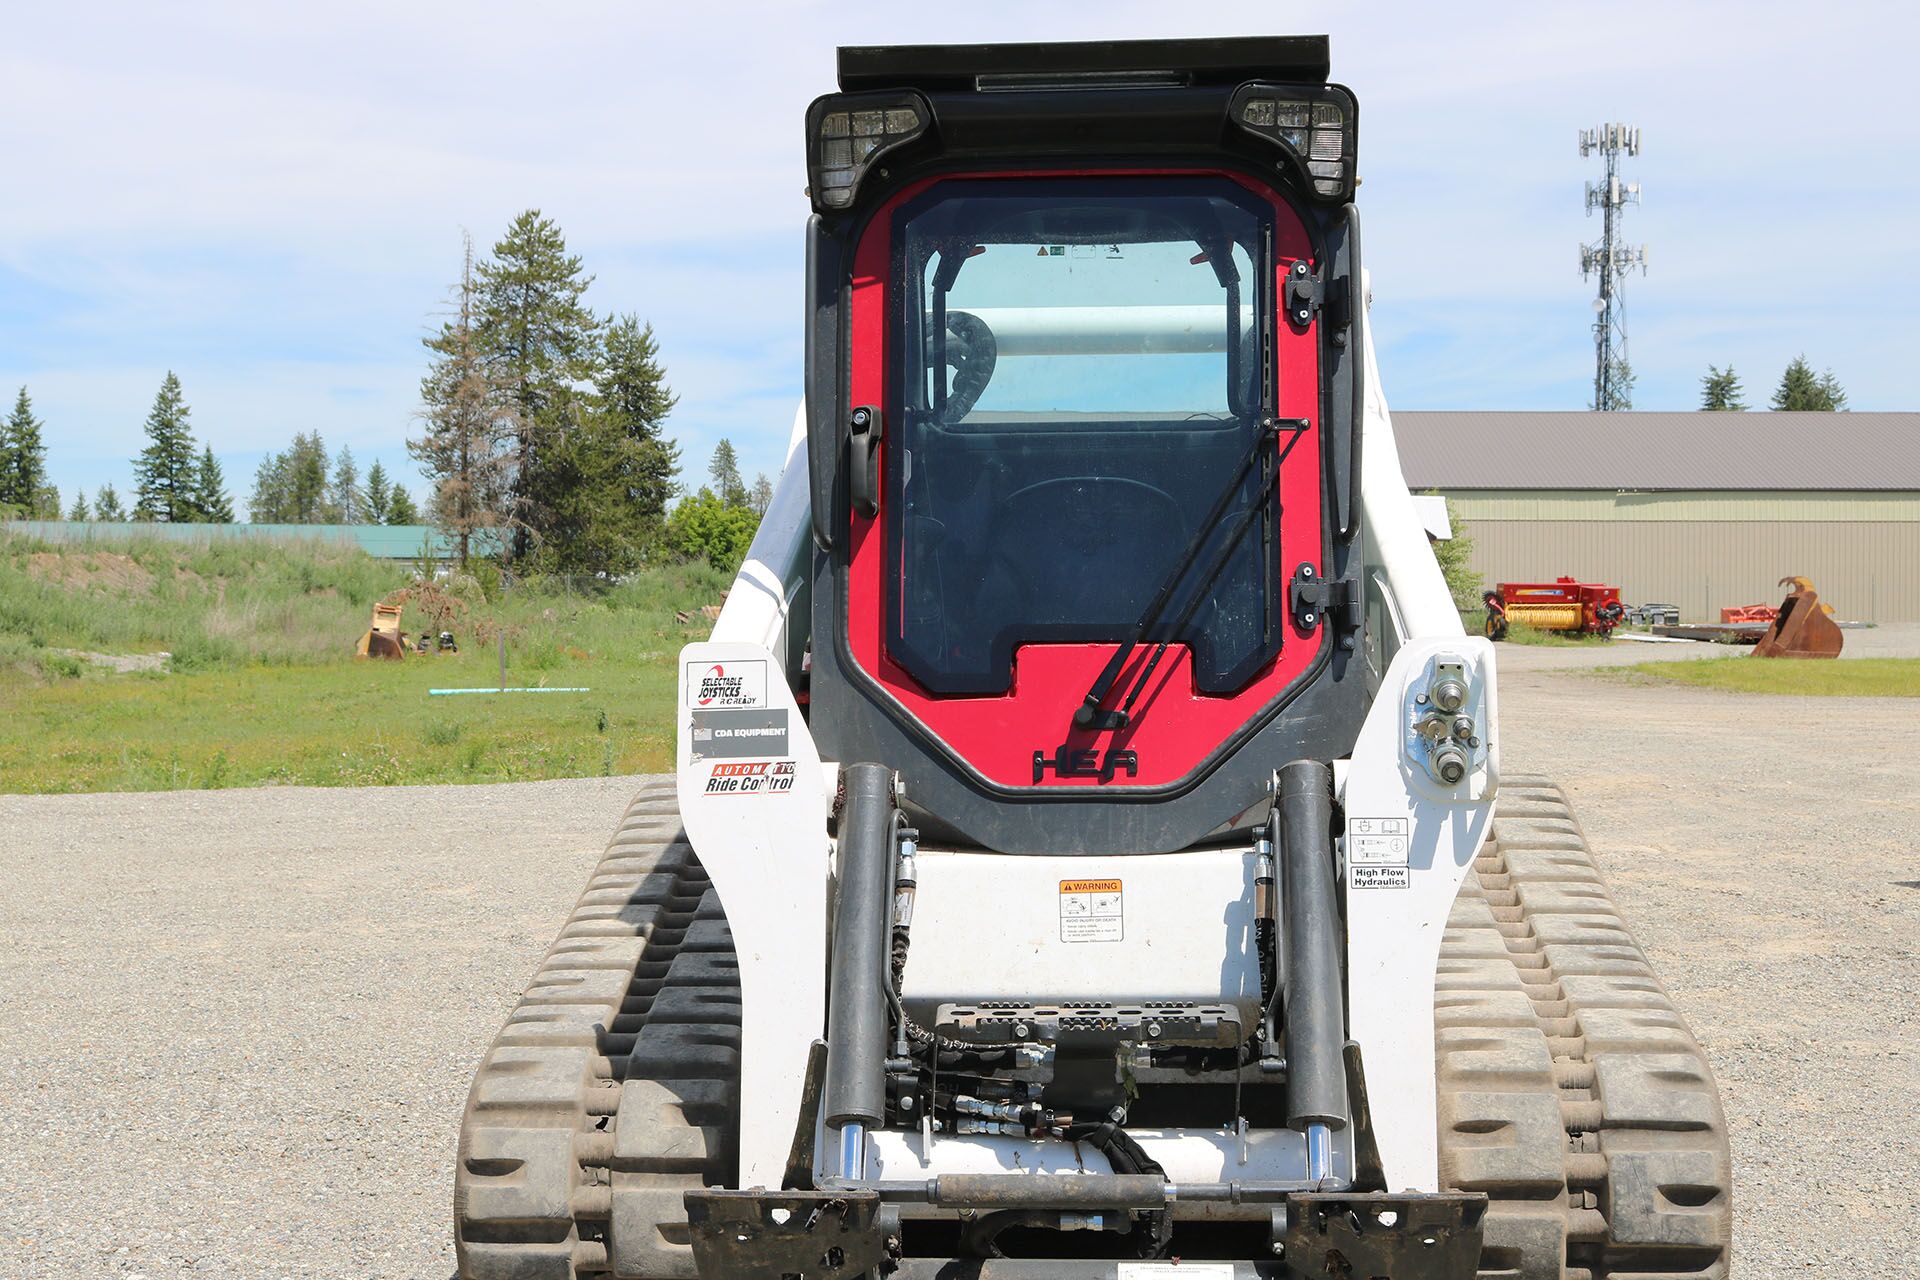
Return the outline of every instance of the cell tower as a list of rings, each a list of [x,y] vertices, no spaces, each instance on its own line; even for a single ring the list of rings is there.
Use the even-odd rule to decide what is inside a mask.
[[[1598,292],[1593,304],[1596,317],[1593,328],[1596,351],[1594,409],[1602,411],[1629,408],[1631,383],[1627,362],[1627,334],[1620,285],[1636,266],[1644,275],[1648,258],[1645,246],[1626,245],[1620,241],[1620,222],[1625,205],[1640,203],[1640,184],[1622,182],[1618,172],[1621,154],[1638,157],[1641,145],[1640,129],[1628,125],[1608,124],[1580,132],[1580,154],[1584,158],[1598,152],[1604,163],[1603,181],[1586,185],[1586,207],[1589,218],[1597,209],[1604,216],[1601,240],[1581,247],[1582,278],[1598,276]]]

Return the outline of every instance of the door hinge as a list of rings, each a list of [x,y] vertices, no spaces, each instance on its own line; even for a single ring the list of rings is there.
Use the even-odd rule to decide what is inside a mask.
[[[1354,636],[1361,626],[1362,616],[1360,594],[1355,583],[1349,580],[1329,580],[1322,578],[1311,564],[1300,563],[1290,583],[1289,599],[1290,611],[1297,627],[1309,633],[1325,621],[1343,649],[1354,648]]]
[[[1314,314],[1322,306],[1322,290],[1320,281],[1305,259],[1298,259],[1288,269],[1284,294],[1284,311],[1289,324],[1297,331],[1303,331],[1311,324]]]

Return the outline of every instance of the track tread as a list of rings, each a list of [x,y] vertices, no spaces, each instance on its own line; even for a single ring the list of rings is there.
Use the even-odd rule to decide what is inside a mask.
[[[1731,1172],[1726,1121],[1706,1058],[1617,911],[1563,792],[1547,779],[1522,775],[1504,780],[1493,830],[1449,917],[1436,983],[1435,1011],[1442,1184],[1490,1195],[1479,1277],[1491,1280],[1725,1280],[1731,1229]]]
[[[459,1274],[467,1280],[569,1280],[608,1273],[637,1280],[682,1280],[695,1274],[681,1204],[686,1189],[730,1182],[737,1167],[740,1015],[737,962],[723,911],[680,827],[672,782],[651,783],[633,800],[576,906],[483,1061],[470,1092],[456,1167],[454,1209]]]

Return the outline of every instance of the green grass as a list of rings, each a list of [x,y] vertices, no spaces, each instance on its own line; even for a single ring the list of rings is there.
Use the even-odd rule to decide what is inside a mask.
[[[154,543],[64,549],[0,538],[0,792],[135,790],[268,784],[349,785],[520,780],[656,770],[671,767],[675,665],[679,646],[706,634],[707,623],[681,624],[673,615],[719,599],[727,579],[703,565],[653,569],[611,590],[584,596],[527,584],[503,601],[485,599],[477,583],[450,584],[466,610],[452,625],[464,651],[388,662],[355,660],[351,651],[374,602],[411,580],[411,572],[352,551],[242,543],[200,548]],[[590,694],[428,697],[431,687],[490,687],[498,681],[496,634],[508,636],[509,685],[590,686]],[[165,671],[119,674],[58,651],[64,649],[116,654],[169,652]],[[432,624],[411,604],[402,623],[410,633]]]
[[[1857,697],[1920,697],[1920,658],[1888,658],[1840,660],[1733,658],[1645,663],[1623,669],[1624,674],[1671,683],[1737,692],[1810,696]]]
[[[336,656],[338,618],[365,615],[371,603],[408,579],[405,568],[377,561],[357,550],[309,544],[223,542],[201,547],[143,539],[60,547],[16,535],[0,536],[0,661],[19,668],[24,651],[64,647],[111,653],[171,652],[175,669],[213,669],[255,662],[291,663],[323,661]]]

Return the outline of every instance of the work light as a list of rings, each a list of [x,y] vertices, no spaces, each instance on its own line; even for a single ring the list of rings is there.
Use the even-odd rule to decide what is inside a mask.
[[[1249,84],[1237,90],[1231,109],[1232,118],[1248,132],[1280,143],[1303,170],[1316,196],[1344,200],[1353,190],[1355,115],[1350,97],[1330,86],[1323,97],[1306,97],[1300,86]]]
[[[822,209],[844,209],[852,206],[861,178],[876,159],[924,133],[931,115],[925,104],[917,95],[836,95],[816,101],[809,113],[810,195]]]

